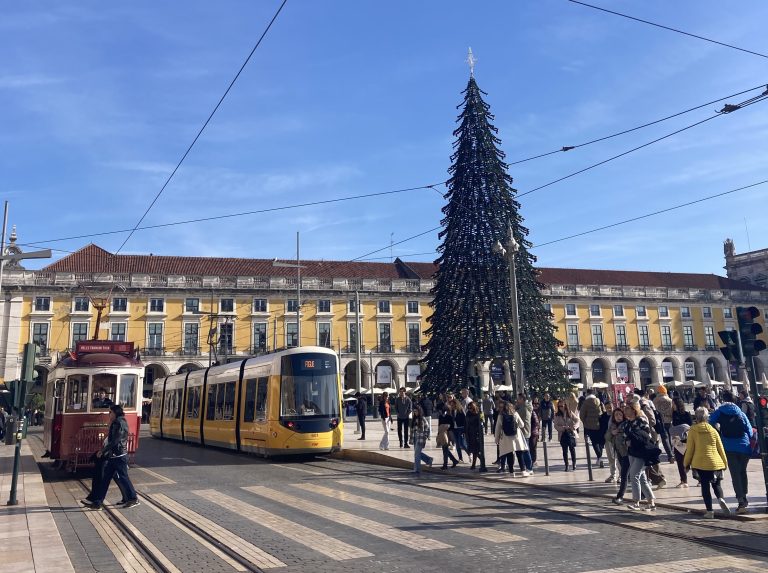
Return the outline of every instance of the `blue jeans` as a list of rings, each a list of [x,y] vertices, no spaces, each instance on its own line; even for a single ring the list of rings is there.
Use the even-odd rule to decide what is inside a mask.
[[[641,500],[641,492],[649,502],[655,499],[650,483],[646,475],[645,468],[645,459],[636,457],[629,455],[629,477],[632,489],[633,500],[637,502]]]
[[[414,472],[418,474],[420,473],[420,465],[422,461],[431,466],[433,462],[433,458],[422,452],[422,447],[418,441],[414,441]]]
[[[462,449],[467,452],[468,457],[469,455],[468,446],[466,442],[466,437],[464,431],[464,427],[456,427],[453,431],[457,455],[459,460],[462,460]]]
[[[111,480],[114,478],[123,493],[125,500],[129,501],[137,499],[137,494],[128,476],[128,455],[124,456],[107,459],[105,464],[103,477],[99,485],[98,490],[93,496],[94,503],[101,504],[106,496]]]

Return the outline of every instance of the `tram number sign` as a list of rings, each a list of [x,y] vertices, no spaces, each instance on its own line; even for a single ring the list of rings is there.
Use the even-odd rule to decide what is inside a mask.
[[[133,342],[107,341],[78,341],[76,345],[76,354],[97,353],[116,353],[129,354],[133,353],[134,347]]]
[[[304,363],[304,368],[310,369],[314,369],[315,367],[315,360],[305,360]]]

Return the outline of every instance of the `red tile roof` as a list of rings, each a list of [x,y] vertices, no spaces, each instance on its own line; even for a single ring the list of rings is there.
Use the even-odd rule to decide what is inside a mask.
[[[258,276],[295,277],[295,268],[273,266],[273,259],[263,259],[137,255],[113,255],[95,244],[90,244],[41,270],[49,272],[63,272],[86,273],[96,272],[119,273],[138,273],[160,275],[235,276]],[[697,288],[713,290],[768,290],[763,288],[711,274],[552,268],[540,268],[542,282],[546,284],[583,285],[602,285],[681,288]],[[302,276],[322,278],[381,279],[396,279],[401,278],[430,279],[437,267],[432,262],[408,262],[398,259],[392,263],[302,260]],[[282,261],[290,264],[294,261]]]

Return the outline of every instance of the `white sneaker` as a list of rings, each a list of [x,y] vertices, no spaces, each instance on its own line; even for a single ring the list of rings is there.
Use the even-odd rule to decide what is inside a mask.
[[[605,481],[605,483],[615,483],[616,479],[615,480],[615,476],[609,476]]]
[[[728,516],[731,515],[731,511],[724,498],[718,498],[718,502],[724,514],[724,515]]]
[[[714,517],[714,511],[709,510],[711,511],[706,511],[703,516],[704,518],[709,519],[713,519]]]

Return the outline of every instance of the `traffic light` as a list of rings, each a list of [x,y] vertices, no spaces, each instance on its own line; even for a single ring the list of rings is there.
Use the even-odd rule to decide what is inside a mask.
[[[739,347],[737,333],[731,330],[727,330],[723,331],[719,331],[718,334],[725,346],[720,348],[720,350],[728,363],[741,363],[742,361],[741,355]]]
[[[756,338],[763,330],[761,326],[753,321],[760,316],[760,312],[755,306],[750,307],[737,307],[736,310],[742,349],[744,357],[756,356],[760,351],[766,349],[766,343]]]

